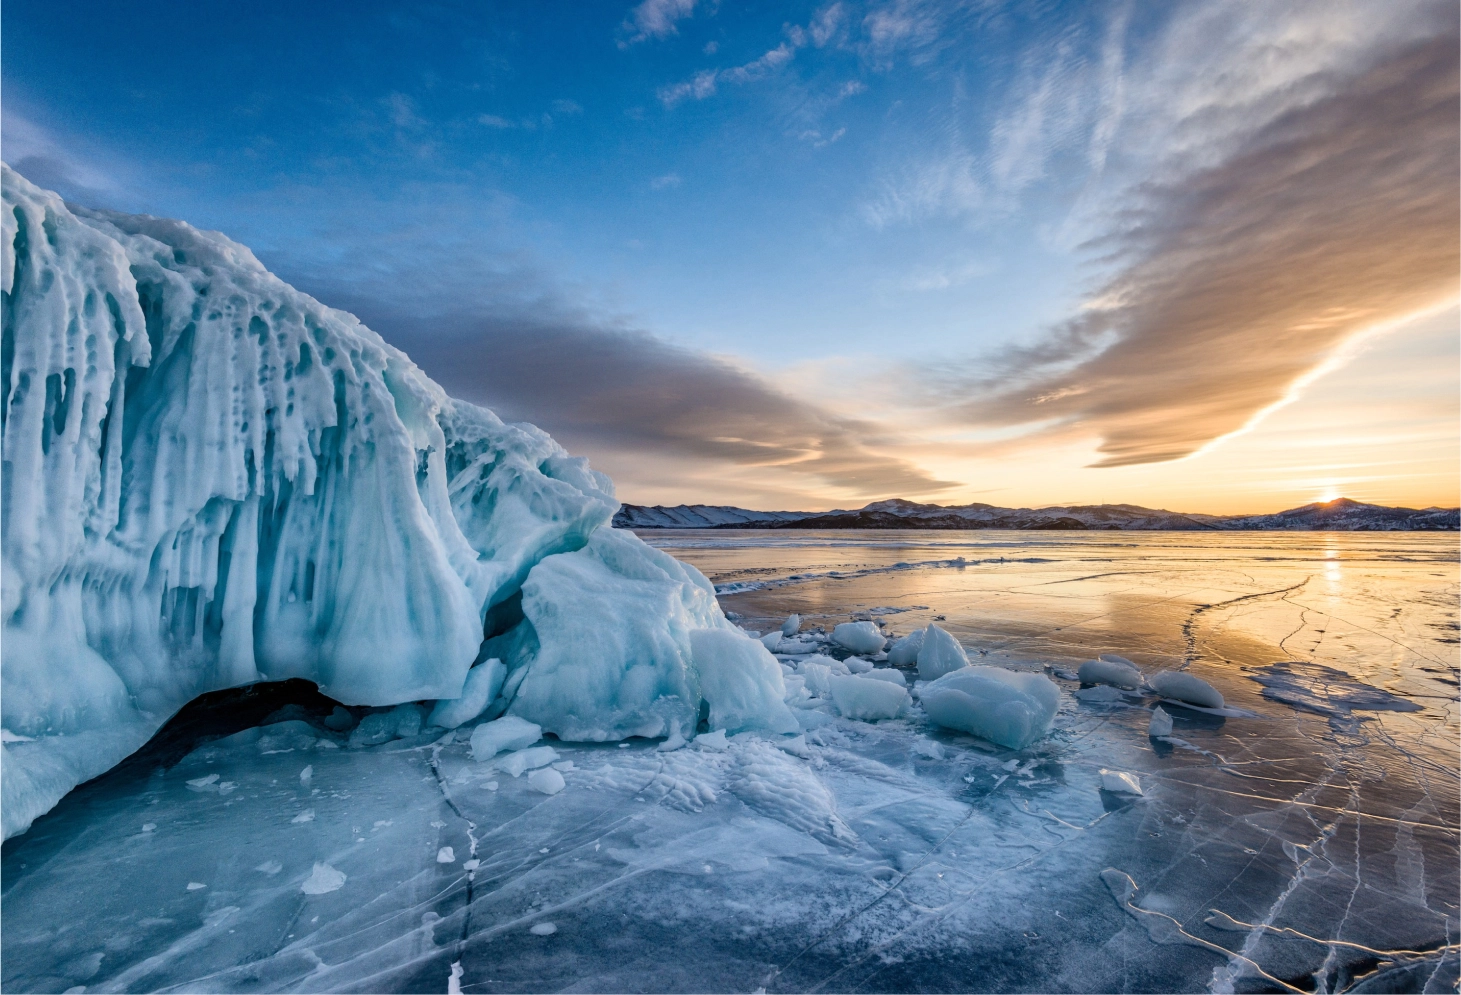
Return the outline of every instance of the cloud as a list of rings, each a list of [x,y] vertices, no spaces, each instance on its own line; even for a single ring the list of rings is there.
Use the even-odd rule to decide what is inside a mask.
[[[506,418],[533,421],[576,451],[635,453],[761,468],[774,479],[813,481],[865,496],[934,493],[960,485],[934,478],[910,463],[877,450],[897,445],[881,426],[835,415],[789,394],[732,362],[678,346],[547,296],[522,296],[523,284],[500,283],[491,313],[484,308],[442,310],[440,299],[460,301],[462,294],[433,287],[416,282],[421,299],[382,301],[356,285],[309,282],[311,291],[329,303],[348,309],[400,347],[454,395],[491,406]]]
[[[620,43],[620,48],[652,38],[661,39],[678,33],[677,22],[693,15],[697,0],[644,0],[629,13],[620,29],[630,36]]]
[[[477,119],[478,123],[490,128],[503,129],[511,129],[517,127],[516,123],[497,115],[489,114],[482,114]]]
[[[1106,212],[1110,228],[1095,243],[1112,269],[1083,311],[1044,338],[946,383],[947,397],[963,392],[957,415],[984,424],[1050,423],[1063,431],[1073,427],[1101,437],[1099,466],[1110,467],[1180,459],[1257,422],[1369,328],[1452,301],[1457,293],[1461,167],[1458,163],[1458,16],[1453,6],[1399,8],[1409,26],[1361,50],[1320,38],[1325,58],[1301,59],[1306,22],[1293,19],[1272,29],[1291,50],[1271,47],[1272,37],[1255,31],[1240,52],[1218,52],[1225,65],[1252,65],[1255,71],[1237,82],[1231,72],[1200,101],[1174,87],[1162,94],[1181,111],[1167,126],[1167,152]],[[1219,40],[1208,31],[1192,36],[1210,48]],[[1376,35],[1337,29],[1344,40]]]
[[[716,82],[718,75],[717,70],[703,70],[696,73],[691,79],[658,89],[657,96],[666,108],[672,108],[686,99],[702,100],[716,93]]]
[[[861,205],[860,212],[866,222],[876,229],[883,229],[899,223],[912,223],[935,217],[973,215],[986,206],[987,198],[979,164],[975,156],[967,150],[955,147],[940,155],[913,163],[900,172],[881,181],[874,194]]]
[[[583,113],[583,106],[571,99],[555,99],[551,104],[552,110],[560,114],[569,115],[579,114]]]
[[[650,188],[656,191],[679,186],[682,181],[680,176],[674,172],[650,179]]]

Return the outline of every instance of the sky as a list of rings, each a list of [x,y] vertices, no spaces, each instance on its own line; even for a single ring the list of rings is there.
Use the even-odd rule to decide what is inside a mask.
[[[1269,512],[1335,496],[1416,507],[1461,504],[1461,254],[1457,4],[1453,2],[933,2],[906,0],[769,5],[679,0],[584,4],[74,2],[8,0],[0,24],[0,156],[31,180],[83,205],[176,217],[247,244],[272,271],[325,303],[357,314],[456,395],[541,426],[614,477],[623,501],[819,510],[888,498],[1020,506],[1121,502],[1210,514]]]

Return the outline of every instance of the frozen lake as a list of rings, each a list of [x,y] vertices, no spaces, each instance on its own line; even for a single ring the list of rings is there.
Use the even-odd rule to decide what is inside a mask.
[[[170,728],[148,754],[78,789],[3,851],[4,991],[1108,991],[1455,991],[1458,981],[1458,549],[1455,535],[1285,533],[659,532],[643,537],[705,571],[743,627],[765,631],[797,611],[809,628],[869,617],[901,635],[937,619],[979,662],[1049,673],[1062,691],[1053,733],[1021,752],[939,729],[921,715],[871,724],[838,719],[811,731],[793,752],[751,735],[721,751],[554,743],[566,788],[552,796],[469,756],[466,742],[425,735],[353,750],[317,722],[330,709],[302,696],[296,708],[315,731],[269,741],[199,742],[209,714]],[[1120,653],[1148,672],[1184,666],[1222,691],[1223,714],[1163,703],[1175,723],[1171,737],[1149,738],[1152,695],[1084,691],[1064,674],[1098,653]],[[1102,791],[1103,768],[1137,775],[1143,797]]]

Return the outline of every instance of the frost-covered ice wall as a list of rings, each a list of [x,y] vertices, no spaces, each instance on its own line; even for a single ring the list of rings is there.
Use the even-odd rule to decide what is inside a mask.
[[[533,426],[505,424],[489,411],[451,399],[403,354],[347,313],[328,308],[273,276],[242,245],[176,221],[73,208],[3,166],[3,373],[0,378],[0,431],[3,435],[3,826],[6,838],[23,830],[75,785],[106,770],[142,744],[180,706],[204,691],[261,680],[304,677],[345,703],[374,705],[457,696],[487,636],[512,670],[498,712],[522,686],[535,719],[551,731],[595,739],[662,732],[701,705],[688,634],[695,628],[729,628],[704,578],[620,533],[584,549],[617,509],[611,482]],[[587,660],[580,633],[534,629],[576,609],[596,611],[599,643],[611,651]],[[543,581],[524,584],[544,557],[566,553],[587,559],[544,567]],[[605,604],[638,590],[632,615]],[[546,654],[545,674],[523,683],[538,653]],[[590,585],[578,598],[565,585]]]

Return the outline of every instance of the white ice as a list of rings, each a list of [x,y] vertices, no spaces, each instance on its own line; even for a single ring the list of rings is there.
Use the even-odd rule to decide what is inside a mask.
[[[1159,705],[1153,709],[1149,722],[1148,733],[1149,737],[1161,737],[1170,736],[1173,731],[1173,721],[1170,715]]]
[[[781,635],[788,637],[795,636],[800,629],[803,620],[799,614],[792,614],[785,619],[780,629]]]
[[[887,681],[870,680],[860,676],[839,676],[833,675],[829,677],[831,697],[839,714],[848,718],[870,721],[893,718],[899,715],[908,703],[908,692],[901,686]]]
[[[1132,689],[1138,688],[1143,680],[1141,672],[1133,665],[1120,659],[1102,659],[1084,661],[1078,669],[1078,678],[1083,684],[1098,685],[1108,685],[1121,688]]]
[[[1204,707],[1219,709],[1224,707],[1224,697],[1210,683],[1189,673],[1174,671],[1162,671],[1147,678],[1147,685],[1158,694],[1164,697]]]
[[[895,666],[910,666],[916,663],[927,630],[920,628],[909,634],[894,641],[888,650],[888,662]]]
[[[918,650],[917,659],[919,676],[924,680],[932,681],[969,665],[967,654],[959,642],[949,633],[931,622],[924,632],[924,637]]]
[[[967,667],[947,674],[921,688],[920,700],[930,719],[941,725],[965,731],[1011,749],[1022,749],[1048,733],[1059,706],[1059,690],[1044,674],[1014,672],[995,667]]]
[[[508,716],[476,726],[470,738],[473,758],[480,761],[490,760],[499,752],[525,749],[538,742],[542,737],[542,727],[515,716]]]
[[[886,640],[878,626],[870,621],[858,621],[838,624],[832,631],[832,639],[840,645],[854,653],[871,654],[883,650]]]

